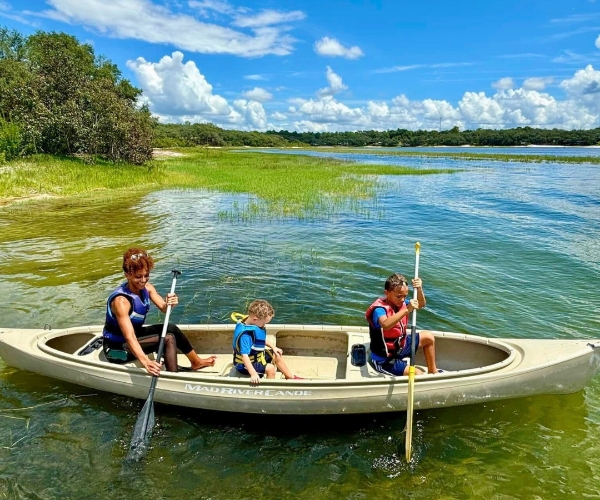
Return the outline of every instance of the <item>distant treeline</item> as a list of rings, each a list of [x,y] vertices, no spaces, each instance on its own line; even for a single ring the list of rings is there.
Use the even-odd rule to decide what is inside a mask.
[[[96,57],[92,45],[79,43],[74,37],[63,33],[48,33],[39,31],[27,38],[15,31],[0,27],[0,162],[29,154],[43,153],[55,155],[79,155],[91,161],[98,157],[141,165],[152,157],[152,146],[155,121],[147,108],[137,106],[141,91],[122,78],[118,67],[102,57]]]
[[[403,129],[384,131],[332,132],[291,132],[285,131],[249,132],[226,130],[211,124],[161,124],[157,126],[154,145],[158,147],[189,146],[244,146],[267,147],[317,146],[363,147],[368,146],[397,147],[438,146],[519,146],[532,144],[570,146],[600,145],[600,128],[588,130],[578,130],[542,129],[527,127],[498,130],[481,129],[461,132],[458,127],[445,131],[414,131]]]

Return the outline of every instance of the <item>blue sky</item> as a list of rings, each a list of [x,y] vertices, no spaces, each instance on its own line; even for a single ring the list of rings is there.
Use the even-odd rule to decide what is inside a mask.
[[[600,127],[600,0],[408,0],[303,0],[11,0],[0,0],[0,24],[28,36],[37,30],[65,32],[94,47],[96,54],[105,56],[120,68],[124,77],[143,90],[143,99],[162,122],[210,122],[227,129],[254,130],[341,131],[345,130],[442,129],[510,128],[520,126],[572,129]]]

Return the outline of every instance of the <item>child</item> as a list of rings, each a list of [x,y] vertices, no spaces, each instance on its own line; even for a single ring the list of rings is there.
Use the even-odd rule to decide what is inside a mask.
[[[302,379],[291,373],[283,359],[283,351],[279,348],[272,346],[267,339],[265,325],[271,321],[274,316],[274,310],[270,303],[265,300],[255,300],[249,305],[247,317],[236,325],[233,337],[234,364],[236,369],[242,374],[249,375],[252,385],[258,385],[262,376],[266,374],[266,378],[271,379],[275,378],[277,368],[283,373],[286,379]]]
[[[376,300],[366,311],[366,318],[369,324],[370,338],[370,355],[371,363],[377,371],[390,375],[408,375],[408,364],[402,359],[411,356],[411,335],[407,333],[408,317],[415,310],[425,307],[426,302],[422,287],[422,282],[420,278],[412,279],[412,285],[417,291],[417,300],[408,298],[409,290],[406,278],[399,274],[393,274],[385,281],[384,292],[385,296]],[[435,339],[432,333],[428,331],[420,331],[415,334],[415,352],[418,347],[422,346],[429,373],[438,373],[435,357]],[[422,374],[422,370],[415,368],[415,374]]]

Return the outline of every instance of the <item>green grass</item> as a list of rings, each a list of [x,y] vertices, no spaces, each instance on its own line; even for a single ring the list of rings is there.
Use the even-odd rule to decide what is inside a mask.
[[[77,159],[39,156],[4,164],[0,169],[0,203],[5,204],[20,200],[29,200],[44,197],[64,197],[95,194],[116,194],[133,191],[142,192],[171,188],[188,189],[202,189],[230,193],[247,193],[249,197],[246,205],[233,207],[231,211],[220,215],[225,218],[294,216],[302,217],[330,213],[342,207],[355,207],[360,200],[373,199],[384,184],[379,176],[416,175],[452,172],[456,170],[422,169],[384,165],[370,165],[308,156],[194,148],[178,150],[185,156],[160,158],[145,166],[102,164],[88,165]]]
[[[592,156],[562,156],[554,155],[506,154],[471,152],[455,152],[441,151],[437,152],[425,151],[407,151],[389,150],[385,148],[368,149],[366,148],[347,148],[337,147],[324,149],[318,148],[311,148],[310,151],[316,150],[331,153],[345,153],[364,154],[382,156],[449,158],[467,160],[473,161],[482,159],[495,161],[508,162],[543,163],[547,162],[558,163],[570,163],[579,164],[583,163],[592,164],[600,164],[600,157]]]

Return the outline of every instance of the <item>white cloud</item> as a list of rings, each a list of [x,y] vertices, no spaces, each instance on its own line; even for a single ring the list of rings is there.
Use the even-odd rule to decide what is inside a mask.
[[[333,71],[328,65],[326,75],[330,87],[323,88],[318,91],[317,94],[320,97],[327,96],[331,96],[344,90],[348,87],[343,84],[341,77],[335,73]]]
[[[553,77],[533,77],[526,79],[523,83],[523,88],[527,90],[544,90],[546,86],[553,82]]]
[[[236,26],[241,27],[258,28],[278,24],[287,23],[304,19],[306,16],[302,11],[282,12],[270,10],[265,10],[260,13],[255,15],[238,15],[233,24]]]
[[[188,4],[191,8],[196,9],[201,15],[208,16],[210,13],[215,12],[221,14],[231,14],[236,10],[229,3],[225,1],[215,0],[203,0],[201,1],[189,1]]]
[[[585,109],[592,113],[600,114],[600,71],[594,70],[593,66],[588,64],[585,69],[577,71],[573,78],[562,81],[560,85],[565,91],[569,97],[569,101],[576,105],[581,109]]]
[[[85,0],[48,0],[53,8],[39,13],[38,15],[72,24],[91,28],[114,38],[142,40],[151,43],[172,45],[181,49],[200,53],[215,54],[231,54],[244,57],[255,57],[269,54],[284,55],[291,53],[296,40],[286,33],[290,26],[271,26],[271,25],[303,19],[304,15],[301,11],[288,12],[266,11],[254,16],[247,9],[233,8],[227,2],[209,1],[191,3],[202,12],[213,10],[233,17],[235,26],[250,29],[250,34],[213,23],[202,22],[190,15],[175,12],[148,0]]]
[[[412,101],[402,93],[389,100],[368,100],[361,105],[353,106],[338,99],[339,94],[347,88],[341,77],[328,66],[326,71],[327,87],[319,90],[313,98],[296,97],[289,99],[287,109],[277,109],[277,103],[270,103],[267,111],[262,105],[273,97],[264,89],[257,87],[244,93],[244,99],[237,99],[231,104],[223,97],[213,93],[213,87],[201,73],[193,61],[185,61],[182,53],[177,51],[157,62],[149,62],[142,58],[127,63],[128,67],[135,72],[145,101],[162,122],[211,122],[223,127],[244,130],[266,130],[274,128],[301,131],[387,130],[401,128],[412,129],[447,130],[457,125],[461,130],[483,128],[499,129],[520,126],[573,129],[600,127],[600,72],[589,65],[559,83],[566,97],[561,100],[542,90],[551,81],[547,78],[531,78],[524,81],[522,88],[511,88],[515,82],[504,80],[494,94],[488,95],[484,92],[466,92],[456,105],[444,100],[425,99],[421,101]],[[269,123],[267,116],[277,124]]]
[[[271,118],[278,121],[282,121],[287,120],[287,116],[284,114],[280,112],[275,112],[271,114]]]
[[[157,63],[148,62],[142,56],[134,61],[127,61],[127,67],[135,73],[138,81],[143,90],[145,99],[153,113],[171,120],[180,121],[179,117],[197,116],[201,121],[214,120],[218,122],[228,121],[233,118],[232,110],[224,98],[212,93],[212,87],[198,69],[193,61],[183,62],[183,53],[176,51],[170,56],[165,56]]]
[[[254,89],[247,91],[243,93],[244,97],[250,100],[260,102],[266,102],[272,99],[272,94],[264,89],[259,87],[255,87]]]
[[[547,78],[530,78],[522,88],[513,89],[514,83],[511,79],[501,79],[497,93],[488,96],[483,92],[466,92],[456,106],[444,100],[411,101],[403,93],[388,101],[368,101],[364,106],[352,107],[338,100],[330,93],[318,92],[316,99],[291,98],[285,121],[279,116],[283,128],[290,130],[320,132],[350,130],[387,130],[399,128],[416,129],[436,129],[447,130],[457,125],[461,130],[483,128],[499,129],[525,126],[572,129],[577,128],[591,128],[600,126],[600,73],[589,66],[560,84],[569,98],[560,101],[550,94],[540,91],[543,86],[552,82]],[[334,74],[341,82],[341,78],[328,68],[328,79],[331,83]]]
[[[239,99],[234,101],[233,105],[239,113],[240,117],[239,122],[244,125],[243,128],[248,129],[264,131],[267,127],[266,113],[263,107],[259,102],[253,101],[247,101],[243,99]]]
[[[350,47],[348,48],[339,43],[335,38],[323,37],[322,39],[316,42],[314,48],[317,53],[322,56],[341,57],[349,59],[356,59],[364,55],[361,49],[357,46]]]
[[[510,77],[505,77],[500,79],[492,84],[492,87],[497,89],[500,90],[505,90],[510,89],[514,87],[514,82],[512,78]]]
[[[599,35],[595,42],[595,44],[596,48],[600,49],[600,35]]]
[[[249,80],[261,81],[267,79],[263,76],[258,74],[249,74],[251,75],[246,75],[245,74],[244,79]]]

